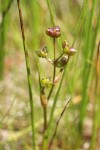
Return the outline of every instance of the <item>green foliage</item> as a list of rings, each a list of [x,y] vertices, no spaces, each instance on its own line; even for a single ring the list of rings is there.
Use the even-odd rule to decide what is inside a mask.
[[[99,99],[100,95],[99,82],[100,69],[97,69],[97,59],[100,60],[100,52],[97,53],[100,30],[100,2],[97,0],[86,0],[82,1],[76,0],[67,0],[62,1],[58,0],[51,0],[20,1],[20,4],[23,16],[23,20],[25,41],[24,49],[26,64],[30,98],[28,98],[27,88],[26,71],[23,66],[24,63],[23,48],[20,30],[17,5],[16,1],[10,0],[1,0],[0,3],[0,78],[4,76],[4,80],[1,80],[0,85],[0,108],[5,108],[0,110],[0,118],[2,118],[7,114],[5,119],[0,120],[0,129],[1,131],[5,130],[10,131],[9,136],[5,141],[0,141],[0,149],[5,149],[7,145],[11,149],[17,150],[18,146],[24,150],[32,149],[32,144],[34,140],[36,150],[40,148],[39,144],[42,137],[43,150],[47,150],[51,140],[53,137],[52,150],[58,148],[71,150],[76,149],[80,149],[81,146],[84,146],[84,141],[89,142],[89,150],[95,150],[98,142],[98,130],[100,127],[100,103]],[[59,124],[59,127],[56,123],[65,105],[67,99],[71,99],[68,97],[72,97],[70,104],[65,115]],[[13,83],[16,88],[14,93],[14,88],[8,89],[12,79],[6,85],[6,91],[4,86],[2,89],[2,83],[5,83],[5,75],[10,75],[14,77]],[[91,134],[88,140],[85,137],[85,129],[86,118],[92,121]],[[15,106],[11,106],[10,112],[6,111],[8,109],[7,105],[8,95],[10,98],[10,95],[17,95],[17,100],[14,100]],[[21,106],[17,107],[16,104],[21,104],[22,102],[26,105],[22,110],[23,114],[21,120],[17,113]],[[31,129],[29,117],[30,115],[30,109],[31,107],[31,119],[33,136],[33,140],[30,134]],[[39,128],[44,128],[44,132],[38,133]],[[55,127],[60,128],[57,132],[55,136]],[[18,72],[18,68],[22,68],[20,72]],[[89,106],[93,106],[91,110],[89,110]],[[20,129],[21,123],[22,122],[23,127]],[[30,77],[30,70],[32,75]],[[30,107],[28,106],[30,100]],[[18,121],[15,123],[17,117]],[[36,135],[34,138],[34,131]],[[24,72],[21,76],[22,71]],[[75,56],[71,55],[75,54]]]

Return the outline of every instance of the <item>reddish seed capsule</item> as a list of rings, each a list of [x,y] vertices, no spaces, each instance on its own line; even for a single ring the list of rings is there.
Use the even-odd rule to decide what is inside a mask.
[[[67,55],[71,56],[75,54],[77,51],[77,50],[73,48],[69,48],[67,52],[66,51]]]
[[[68,58],[68,56],[64,56],[61,58],[61,62],[62,66],[65,66],[67,62]]]
[[[64,56],[55,62],[55,66],[58,68],[62,68],[65,67],[66,64],[68,59],[68,56],[64,55],[66,56]]]
[[[46,30],[46,34],[51,37],[58,38],[60,35],[61,37],[60,27],[58,26],[56,26],[52,28],[49,28]]]

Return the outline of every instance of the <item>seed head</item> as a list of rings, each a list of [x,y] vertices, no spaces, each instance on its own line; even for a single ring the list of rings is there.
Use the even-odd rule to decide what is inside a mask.
[[[46,34],[51,37],[58,38],[60,35],[61,37],[60,27],[58,26],[54,26],[53,28],[49,28],[46,30]]]
[[[65,55],[65,57],[64,55],[61,59],[61,62],[62,66],[65,66],[67,62],[68,58],[69,57]]]
[[[77,50],[73,48],[69,48],[67,47],[63,50],[65,51],[67,55],[72,56],[77,52]]]
[[[48,51],[46,45],[43,49],[36,51],[36,52],[38,56],[39,57],[46,58]]]
[[[65,39],[63,43],[62,42],[63,53],[68,55],[71,56],[73,55],[78,51],[73,48],[68,46],[70,45],[68,43]]]
[[[67,65],[68,56],[66,55],[62,57],[58,60],[53,63],[55,64],[57,68],[61,68],[65,67],[66,63]]]

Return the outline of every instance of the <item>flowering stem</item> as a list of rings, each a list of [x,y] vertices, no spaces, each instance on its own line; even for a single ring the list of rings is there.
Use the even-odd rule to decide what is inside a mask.
[[[44,135],[43,148],[43,150],[47,150],[48,140],[50,133],[50,129],[52,122],[54,114],[54,112],[58,98],[62,85],[63,80],[66,72],[65,73],[66,67],[65,69],[62,76],[58,89],[54,99],[54,102],[51,110],[50,117],[47,130],[46,131]],[[68,57],[68,60],[66,66],[67,67],[69,60],[70,57]]]
[[[22,14],[20,4],[20,0],[17,0],[18,9],[19,13],[20,24],[22,36],[23,44],[24,51],[25,57],[26,66],[27,74],[28,83],[29,93],[30,106],[31,112],[31,120],[32,132],[33,140],[32,138],[33,142],[33,150],[35,150],[35,131],[34,122],[35,124],[34,115],[34,103],[33,99],[32,86],[31,76],[30,69],[29,61],[28,50],[26,49],[25,40],[25,36],[23,22]]]
[[[44,116],[44,131],[43,129],[44,133],[47,127],[47,108],[45,107],[43,108]]]
[[[54,63],[53,77],[53,84],[51,88],[50,92],[48,96],[48,100],[49,100],[52,93],[54,87],[54,83],[56,72],[56,67]],[[55,45],[55,38],[53,39],[54,45],[54,62],[56,58]]]
[[[62,57],[64,53],[62,53],[59,57],[55,59],[55,63],[56,62]]]
[[[54,63],[54,67],[53,78],[53,84],[54,82],[56,71],[56,67]],[[55,48],[55,37],[54,39],[54,61],[56,59],[56,55]]]
[[[45,132],[47,125],[47,108],[46,107],[42,107],[43,109],[44,121],[44,127],[43,132]],[[39,82],[40,90],[40,95],[41,93],[41,87],[40,74],[38,64],[37,66],[39,78]]]

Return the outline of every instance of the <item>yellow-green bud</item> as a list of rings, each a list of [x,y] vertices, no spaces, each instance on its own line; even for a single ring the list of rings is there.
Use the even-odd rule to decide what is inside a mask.
[[[64,46],[66,47],[63,49],[63,53],[66,54],[69,52],[69,47],[68,46]]]
[[[47,47],[46,46],[41,50],[36,51],[36,52],[38,56],[39,57],[46,58],[47,56],[48,50],[47,52]]]
[[[63,41],[62,46],[63,50],[66,46],[69,47],[69,45],[67,41],[65,39],[64,42]]]
[[[43,77],[41,80],[41,86],[43,87],[47,87],[48,88],[52,86],[52,82],[49,78]]]

